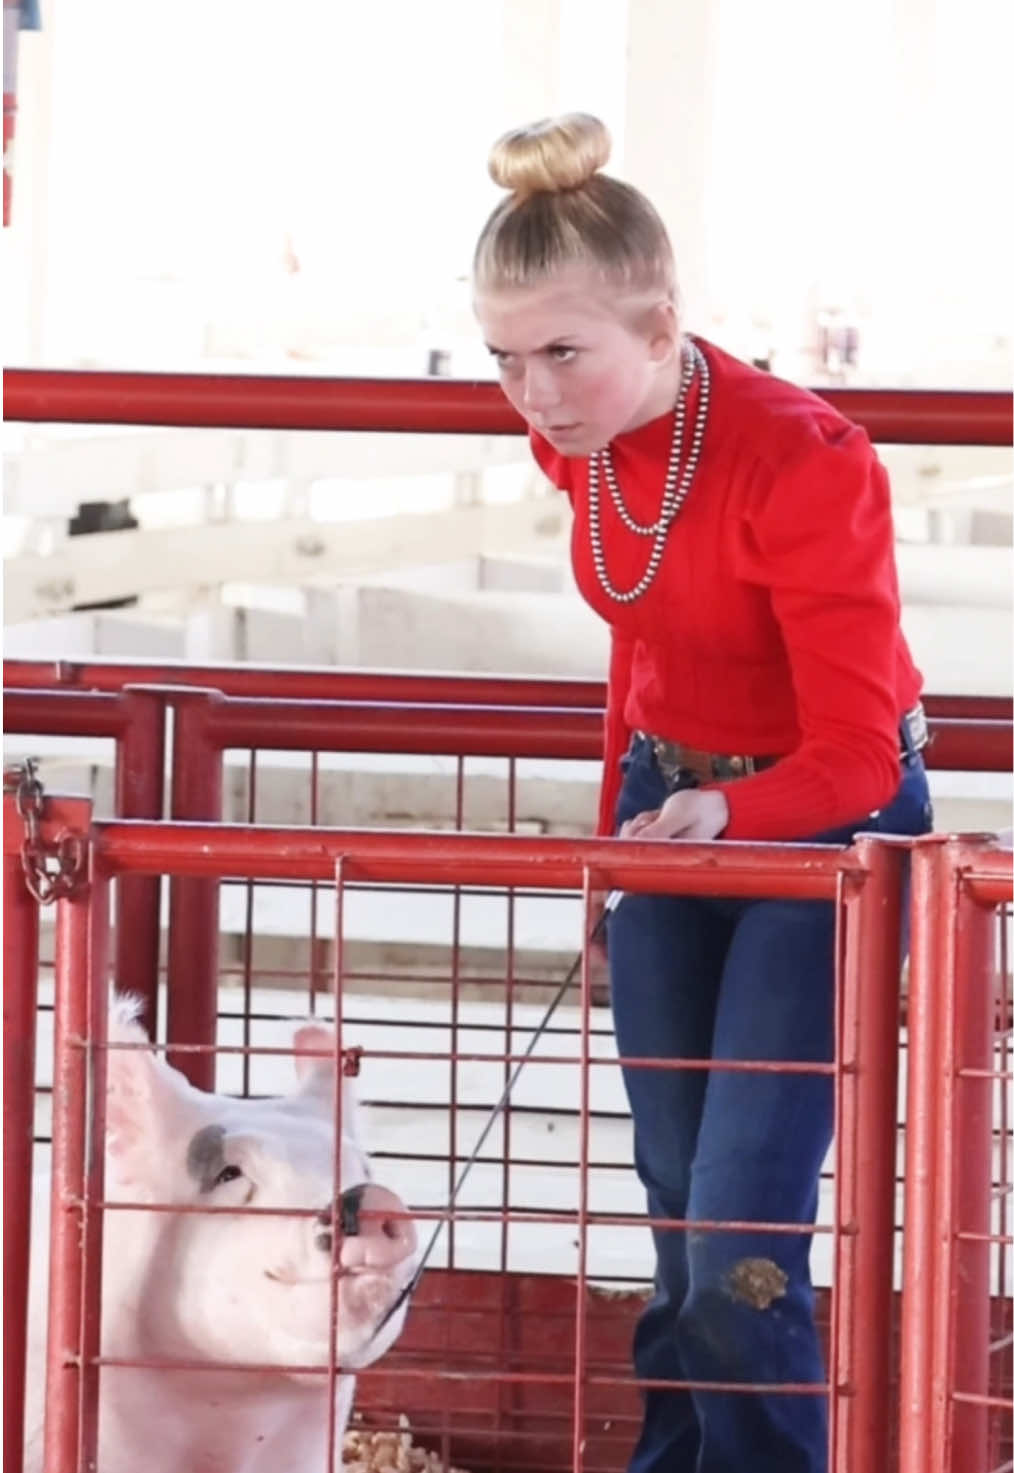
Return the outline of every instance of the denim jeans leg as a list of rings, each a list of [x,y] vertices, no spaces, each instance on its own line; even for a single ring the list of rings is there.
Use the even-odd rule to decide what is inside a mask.
[[[656,1230],[656,1291],[634,1334],[634,1365],[640,1378],[775,1384],[822,1383],[824,1374],[814,1321],[809,1255],[820,1170],[833,1128],[833,1091],[829,1075],[628,1068],[623,1069],[635,1130],[635,1160],[652,1216],[711,1222],[799,1223],[799,1231]],[[833,1058],[834,912],[829,903],[713,900],[627,895],[609,922],[609,949],[615,1028],[621,1057],[826,1062]],[[642,1431],[629,1467],[632,1473],[824,1473],[827,1460],[827,1411],[825,1394],[653,1391],[647,1391]],[[920,835],[933,825],[922,758],[913,755],[903,766],[897,794],[879,814],[814,837],[813,842],[848,844],[857,829]],[[615,822],[660,805],[668,791],[644,742],[636,742],[628,759]]]
[[[710,1054],[719,981],[729,937],[730,925],[705,902],[696,899],[628,894],[610,919],[609,949],[615,1034],[621,1059],[701,1059]],[[706,1076],[703,1070],[630,1066],[622,1069],[634,1125],[635,1165],[646,1192],[650,1217],[685,1219],[690,1195],[691,1170],[706,1090]],[[655,1229],[656,1293],[640,1319],[634,1339],[634,1369],[641,1380],[687,1380],[676,1336],[677,1321],[690,1284],[684,1231]],[[637,1473],[691,1473],[696,1466],[700,1438],[697,1415],[688,1392],[647,1389],[644,1394],[644,1426],[638,1450],[630,1466]]]
[[[798,1233],[697,1229],[688,1235],[689,1285],[675,1331],[682,1364],[691,1380],[819,1385],[826,1379],[814,1321],[809,1256],[820,1169],[832,1137],[834,1092],[829,1074],[714,1070],[709,1074],[694,1160],[687,1217],[694,1223],[750,1221],[801,1225]],[[740,913],[723,970],[711,1053],[715,1059],[829,1063],[833,1056],[833,907],[823,902],[757,902],[736,906]],[[825,1393],[700,1392],[693,1395],[702,1438],[697,1473],[823,1473],[827,1464],[827,1411]]]
[[[732,927],[709,902],[693,898],[627,894],[609,920],[608,942],[614,1026],[620,1058],[665,1060],[700,1059],[710,1055],[720,980]],[[646,1191],[650,1217],[685,1219],[706,1082],[703,1070],[629,1067],[622,1070],[633,1121],[635,1166]],[[683,1230],[653,1230],[657,1261],[654,1296],[636,1327],[633,1351],[635,1373],[643,1380],[686,1380],[676,1338],[676,1323],[690,1284]],[[642,1435],[630,1467],[634,1473],[694,1473],[700,1442],[697,1416],[690,1393],[646,1389]],[[617,830],[628,817],[661,804],[668,792],[645,743],[637,743],[625,766],[625,778],[616,813]]]

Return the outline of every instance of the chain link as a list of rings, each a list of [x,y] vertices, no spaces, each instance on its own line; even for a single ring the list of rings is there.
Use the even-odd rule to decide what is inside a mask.
[[[85,870],[86,846],[83,836],[65,832],[51,842],[43,838],[41,828],[45,810],[45,792],[33,758],[25,758],[20,764],[4,769],[4,792],[14,794],[18,812],[25,826],[25,836],[21,851],[21,863],[27,889],[40,905],[48,905],[75,892]]]

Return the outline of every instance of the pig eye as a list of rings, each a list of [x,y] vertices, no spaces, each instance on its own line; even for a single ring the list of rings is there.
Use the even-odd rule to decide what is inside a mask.
[[[232,1163],[224,1167],[218,1174],[214,1182],[214,1186],[219,1186],[230,1182],[236,1179],[242,1175],[240,1168]]]

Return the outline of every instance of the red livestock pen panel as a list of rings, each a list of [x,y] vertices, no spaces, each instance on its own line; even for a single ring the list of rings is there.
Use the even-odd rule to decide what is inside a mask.
[[[621,1469],[633,1435],[638,1395],[627,1358],[630,1325],[651,1271],[643,1256],[644,1219],[617,1104],[618,1064],[605,1015],[593,1005],[589,953],[534,1046],[546,1000],[519,1002],[507,944],[500,983],[472,996],[451,971],[441,1005],[369,1003],[348,991],[342,956],[343,909],[358,886],[392,909],[420,890],[433,904],[477,902],[507,914],[509,896],[537,904],[569,894],[585,919],[593,888],[803,898],[835,905],[839,920],[838,1047],[832,1065],[746,1064],[757,1071],[794,1067],[833,1075],[837,1121],[829,1209],[814,1235],[835,1286],[826,1320],[828,1370],[825,1382],[780,1392],[828,1397],[834,1473],[878,1473],[891,1465],[895,1415],[892,1331],[899,939],[905,854],[902,847],[867,839],[850,850],[801,846],[660,846],[613,841],[145,822],[90,824],[85,804],[50,802],[40,836],[47,844],[70,832],[83,839],[84,867],[57,905],[54,1053],[53,1180],[46,1473],[91,1467],[99,1387],[121,1371],[100,1344],[101,1237],[111,1206],[103,1193],[102,1152],[110,882],[132,874],[319,886],[334,922],[332,985],[313,999],[319,1016],[335,1019],[342,1058],[361,1066],[364,1092],[385,1130],[376,1160],[407,1183],[404,1197],[425,1235],[442,1224],[439,1249],[424,1272],[401,1342],[359,1378],[358,1406],[365,1426],[391,1426],[406,1416],[418,1442],[471,1472]],[[255,1096],[270,1089],[283,1013],[222,1020],[213,1041],[178,1051],[217,1060],[218,1089]],[[6,1288],[15,1290],[29,1250],[29,1208],[24,1162],[5,1202],[5,1228],[12,1254]],[[30,948],[36,916],[18,897],[20,870],[11,862],[5,875],[18,943]],[[19,1351],[9,1364],[13,1384],[5,1452],[18,1467]],[[7,1121],[23,1143],[32,1100],[24,1077],[8,1102]],[[17,860],[25,833],[9,797],[4,854]],[[488,1141],[481,1127],[521,1063],[525,1065]],[[16,1337],[22,1305],[9,1298],[5,1329]],[[265,1373],[248,1347],[238,1372]],[[462,1195],[462,1168],[474,1156],[474,1171]],[[679,1060],[675,1068],[707,1068],[702,1060]],[[780,1224],[779,1231],[810,1232],[807,1224]]]

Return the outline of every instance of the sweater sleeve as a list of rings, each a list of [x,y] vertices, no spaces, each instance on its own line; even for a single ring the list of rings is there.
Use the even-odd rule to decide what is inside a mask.
[[[899,781],[898,708],[896,669],[899,611],[888,478],[861,429],[837,427],[837,435],[825,434],[788,468],[767,469],[750,497],[736,554],[739,575],[767,589],[790,663],[800,732],[800,745],[780,762],[753,777],[720,784],[730,808],[724,838],[761,840],[802,838],[859,819],[891,799]]]
[[[614,818],[622,780],[620,761],[628,746],[631,733],[624,714],[630,683],[633,640],[617,632],[615,628],[611,631],[611,646],[605,718],[603,769],[596,834],[605,838],[614,834]]]

